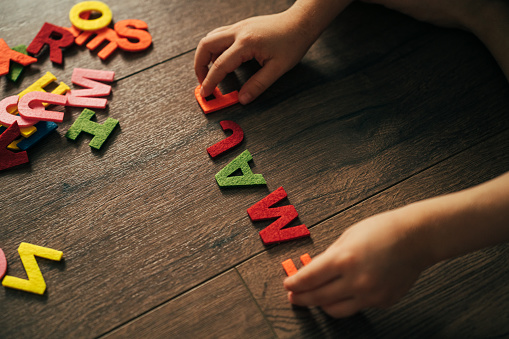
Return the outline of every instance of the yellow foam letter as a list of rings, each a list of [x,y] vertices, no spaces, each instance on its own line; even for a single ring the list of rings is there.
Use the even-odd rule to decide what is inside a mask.
[[[6,275],[2,282],[2,286],[42,295],[45,292],[46,284],[43,277],[36,260],[35,257],[36,256],[56,261],[60,261],[63,255],[63,252],[52,249],[26,243],[22,242],[18,248],[18,252],[27,274],[28,280]]]
[[[73,26],[80,30],[87,31],[96,31],[108,26],[112,19],[112,13],[109,7],[105,3],[98,1],[84,1],[73,6],[70,11],[69,18]],[[92,11],[100,12],[101,16],[96,19],[90,19],[90,20],[80,17],[80,14],[86,12],[94,12]]]

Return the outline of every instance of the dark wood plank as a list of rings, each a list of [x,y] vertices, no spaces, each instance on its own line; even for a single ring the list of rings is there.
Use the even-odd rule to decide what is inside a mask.
[[[124,338],[128,337],[161,338],[204,338],[208,337],[221,338],[273,338],[274,334],[235,270],[231,270],[207,282],[203,285],[155,309],[124,326],[105,336],[105,338]]]
[[[245,209],[279,186],[284,186],[305,223],[310,226],[478,142],[507,128],[508,86],[499,69],[480,44],[469,35],[459,32],[436,29],[374,6],[356,5],[341,16],[313,48],[300,66],[284,77],[258,101],[246,107],[238,105],[205,117],[192,96],[196,81],[192,67],[192,52],[115,83],[108,110],[97,111],[99,123],[109,116],[120,120],[120,126],[101,152],[90,152],[86,136],[74,144],[62,137],[79,113],[78,109],[66,108],[66,119],[57,132],[30,152],[31,165],[3,172],[1,245],[8,258],[10,275],[24,275],[16,250],[21,240],[64,251],[65,263],[42,263],[42,269],[48,284],[47,294],[40,298],[7,289],[0,296],[0,337],[98,336],[122,324],[225,271],[264,250],[257,233],[263,226],[249,222]],[[247,147],[254,156],[254,171],[263,174],[269,183],[267,188],[220,190],[214,180],[214,174]],[[239,149],[214,162],[209,158],[204,149],[225,137],[217,121],[232,118],[244,128],[246,139]],[[233,76],[223,86],[237,87]],[[236,73],[241,82],[250,69]]]
[[[504,337],[509,333],[509,324],[506,317],[509,301],[507,280],[509,276],[507,265],[509,258],[509,244],[501,245],[475,252],[468,255],[440,263],[425,271],[411,291],[396,305],[386,310],[370,310],[347,319],[334,320],[316,308],[292,307],[287,300],[287,294],[282,285],[285,275],[280,262],[290,258],[300,267],[299,256],[308,252],[312,257],[322,252],[349,226],[371,215],[423,199],[463,189],[493,178],[509,169],[509,131],[495,137],[407,180],[312,228],[312,242],[281,245],[261,254],[237,268],[279,337],[338,337],[346,338],[369,337],[383,338],[406,337],[473,337],[477,338]]]
[[[16,94],[48,71],[52,72],[57,78],[71,86],[71,76],[73,67],[114,70],[118,79],[152,66],[195,48],[201,38],[217,27],[233,23],[248,17],[261,14],[268,14],[282,11],[290,5],[289,1],[283,0],[275,1],[249,2],[209,0],[179,1],[144,1],[142,5],[138,0],[111,0],[106,2],[113,14],[113,22],[128,19],[138,19],[146,22],[153,39],[152,47],[142,52],[131,53],[118,50],[104,62],[97,55],[97,51],[90,51],[84,46],[73,45],[64,51],[64,66],[52,64],[47,53],[43,54],[37,63],[31,66],[24,79],[14,84],[6,79],[0,80],[1,92],[3,96]],[[0,5],[0,18],[1,26],[0,35],[10,47],[22,44],[29,45],[45,22],[64,27],[70,27],[69,11],[77,1],[69,0],[54,2],[45,2],[26,0],[2,1]]]

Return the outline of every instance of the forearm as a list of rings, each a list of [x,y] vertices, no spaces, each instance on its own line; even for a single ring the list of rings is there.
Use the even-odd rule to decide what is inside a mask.
[[[507,79],[509,80],[509,1],[503,0],[493,0],[491,1],[486,1],[486,5],[480,10],[482,11],[470,19],[468,25],[470,29],[485,45],[490,51],[499,64]]]
[[[400,217],[408,218],[415,231],[416,246],[421,246],[422,252],[426,254],[429,259],[428,266],[445,259],[465,254],[469,252],[493,245],[509,241],[509,172],[502,176],[480,185],[463,191],[418,202],[399,209]]]
[[[337,15],[341,13],[353,0],[297,0],[288,10],[289,12],[293,12],[294,16],[300,21],[302,27],[306,32],[310,40],[314,42],[329,25]]]

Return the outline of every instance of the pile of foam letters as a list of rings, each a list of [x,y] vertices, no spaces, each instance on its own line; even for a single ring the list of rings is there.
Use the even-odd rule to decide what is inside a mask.
[[[118,123],[115,119],[109,118],[101,125],[90,120],[95,114],[90,108],[105,108],[108,100],[102,97],[110,95],[111,87],[98,81],[113,82],[115,72],[75,68],[71,80],[74,84],[85,88],[72,90],[62,81],[50,94],[43,89],[57,78],[48,72],[36,82],[17,95],[11,96],[0,101],[0,131],[0,170],[7,169],[28,162],[27,150],[58,127],[56,123],[63,122],[63,113],[44,109],[49,104],[64,106],[86,107],[65,135],[74,141],[82,131],[94,135],[90,143],[91,147],[99,149]],[[48,46],[50,60],[58,65],[63,63],[62,49],[70,47],[75,43],[81,45],[88,41],[86,48],[93,50],[107,40],[107,45],[99,51],[98,56],[103,60],[109,57],[117,48],[131,52],[144,50],[151,45],[152,39],[145,22],[135,19],[124,20],[116,22],[113,29],[108,27],[112,20],[112,12],[106,4],[98,1],[86,1],[77,4],[70,9],[69,18],[72,24],[70,28],[57,26],[46,22],[28,46],[21,45],[10,49],[6,42],[0,38],[0,75],[6,75],[12,81],[17,81],[24,67],[38,61],[35,57],[43,53],[43,47]],[[89,19],[92,13],[100,13],[99,18]]]
[[[0,171],[29,162],[26,150],[57,128],[57,123],[63,122],[64,112],[46,110],[46,106],[51,105],[82,107],[85,108],[66,133],[66,137],[74,141],[82,131],[93,135],[89,145],[99,150],[119,121],[109,117],[102,125],[91,120],[95,113],[90,108],[105,108],[107,104],[107,97],[111,91],[111,86],[101,83],[114,81],[114,72],[79,68],[74,68],[71,79],[72,83],[84,88],[72,90],[62,81],[50,94],[43,89],[56,80],[55,76],[49,72],[17,95],[10,96],[0,101]],[[50,60],[58,65],[63,63],[62,48],[67,48],[74,44],[81,45],[88,41],[86,48],[93,50],[107,40],[107,45],[99,51],[98,56],[105,61],[117,48],[131,52],[144,50],[153,43],[146,23],[138,19],[123,20],[116,23],[113,29],[108,27],[112,20],[112,13],[107,5],[99,1],[85,1],[77,4],[70,9],[69,18],[73,27],[68,28],[45,23],[30,44],[17,46],[11,49],[4,40],[0,38],[0,76],[6,75],[9,81],[17,82],[24,68],[37,61],[37,57],[44,52],[43,47],[48,46]],[[18,252],[29,279],[23,279],[7,275],[7,261],[4,253],[0,247],[0,278],[3,286],[42,295],[46,289],[46,284],[36,261],[35,256],[59,262],[64,254],[60,251],[23,242],[18,247]],[[95,13],[101,14],[98,18],[90,18]]]

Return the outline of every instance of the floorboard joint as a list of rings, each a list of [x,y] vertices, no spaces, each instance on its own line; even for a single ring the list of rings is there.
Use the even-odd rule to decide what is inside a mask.
[[[236,266],[234,269],[242,283],[243,284],[252,300],[255,304],[261,314],[262,314],[263,318],[271,330],[271,331],[274,336],[274,338],[279,338],[276,333],[270,321],[267,319],[265,314],[254,296],[249,288],[247,284],[238,270]]]

